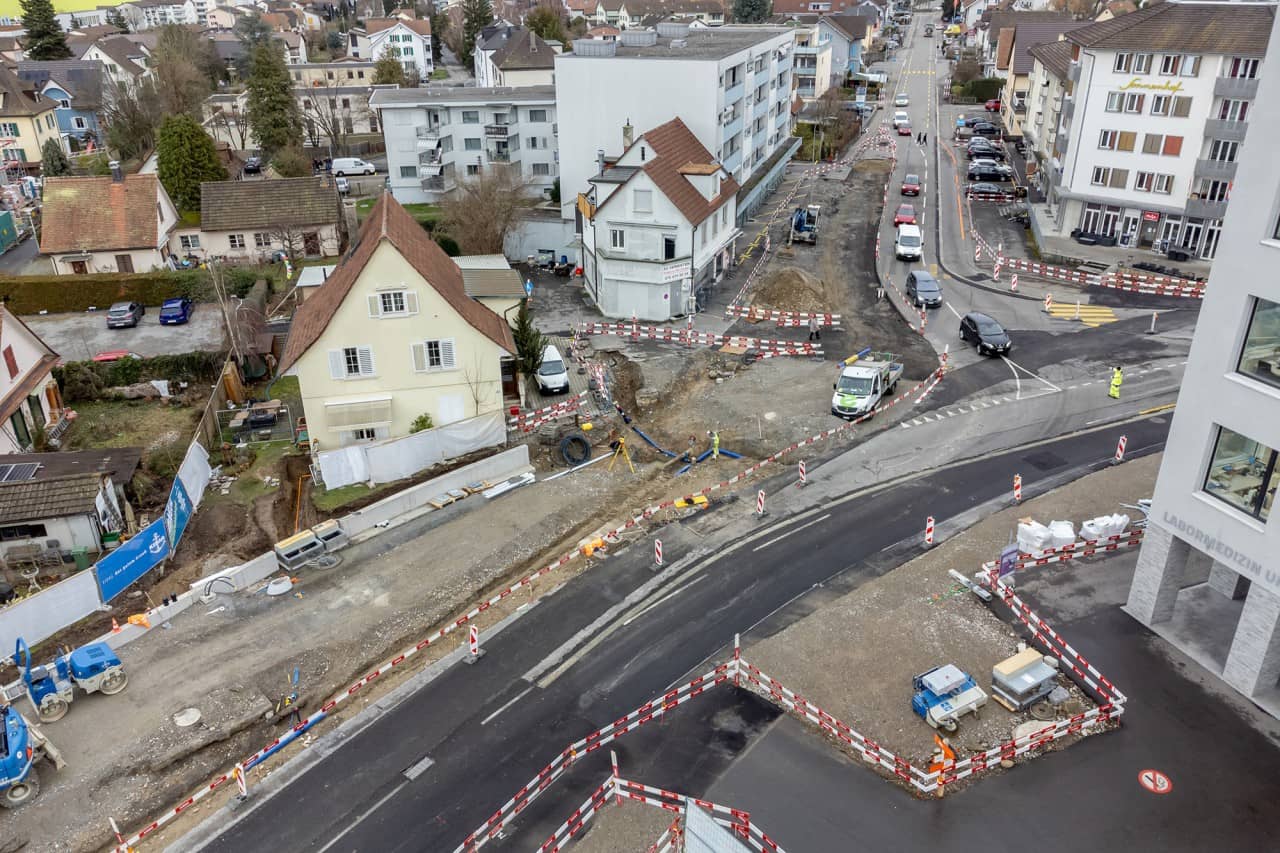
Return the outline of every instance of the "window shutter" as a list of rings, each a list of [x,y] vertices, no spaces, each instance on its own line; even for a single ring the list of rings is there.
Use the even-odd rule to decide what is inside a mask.
[[[1145,102],[1145,94],[1139,94],[1137,100],[1137,108],[1134,112],[1141,113]]]
[[[404,296],[406,313],[410,314],[414,314],[418,313],[418,297],[416,291],[412,290],[406,290]]]
[[[425,372],[427,369],[425,346],[423,343],[413,343],[411,346],[412,365],[415,372]]]
[[[443,339],[439,340],[441,359],[441,369],[449,370],[456,368],[454,339]]]
[[[1162,142],[1162,137],[1158,134],[1148,134],[1144,136],[1143,152],[1147,154],[1159,154]]]
[[[1173,115],[1176,117],[1188,117],[1190,113],[1191,102],[1191,98],[1183,96],[1175,96],[1173,100]]]
[[[368,296],[367,299],[369,314],[370,317],[380,317],[380,296],[376,293]]]
[[[328,350],[329,364],[332,379],[345,379],[345,364],[342,350]]]
[[[1181,151],[1183,141],[1183,137],[1179,136],[1166,136],[1164,140],[1164,147],[1163,154],[1167,156],[1179,156]]]
[[[1133,152],[1136,142],[1136,133],[1129,131],[1121,131],[1118,136],[1118,148],[1122,151]]]
[[[375,368],[373,355],[371,347],[365,346],[357,348],[359,371],[361,376],[373,376],[375,372]]]

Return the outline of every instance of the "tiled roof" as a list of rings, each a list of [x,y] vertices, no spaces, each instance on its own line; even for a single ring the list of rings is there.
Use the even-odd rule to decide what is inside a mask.
[[[76,451],[60,451],[56,453],[20,453],[4,454],[0,464],[23,464],[34,463],[40,466],[33,479],[39,480],[87,473],[106,474],[118,485],[128,484],[139,466],[143,448],[134,447]]]
[[[997,38],[995,66],[997,70],[1007,70],[1009,66],[1014,44],[1015,28],[1006,28],[1000,30]]]
[[[156,208],[162,189],[156,174],[131,174],[118,183],[110,177],[62,177],[45,179],[40,247],[42,253],[56,253],[156,248],[161,241],[158,231],[159,219]]]
[[[1039,60],[1050,73],[1061,80],[1066,78],[1072,57],[1073,45],[1068,41],[1062,40],[1055,42],[1033,46],[1029,51],[1032,57]]]
[[[1275,12],[1274,6],[1242,3],[1202,3],[1164,2],[1102,22],[1094,23],[1072,32],[1066,37],[1075,44],[1096,49],[1128,49],[1152,51],[1173,51],[1195,54],[1220,54],[1261,56],[1265,54]]]
[[[1058,41],[1061,35],[1088,25],[1088,22],[1038,22],[1017,24],[1013,41],[1013,50],[1011,62],[1011,71],[1016,75],[1031,74],[1035,60],[1028,51],[1035,45],[1046,44]]]
[[[809,13],[812,0],[773,0],[772,9],[774,15],[797,13]],[[851,11],[863,5],[866,0],[829,0],[830,8],[826,10],[828,14],[837,14],[847,11]]]
[[[545,41],[528,29],[522,27],[514,30],[511,35],[494,53],[491,59],[495,67],[505,71],[522,70],[553,69],[555,53]]]
[[[133,77],[137,77],[143,74],[145,70],[141,65],[134,61],[134,57],[140,57],[146,53],[132,40],[123,36],[115,36],[98,40],[92,46],[97,48]]]
[[[54,108],[56,104],[38,93],[35,85],[18,77],[15,73],[6,67],[0,66],[0,117],[38,115]]]
[[[388,192],[384,192],[375,205],[361,230],[355,246],[322,285],[304,301],[295,313],[279,369],[284,374],[319,338],[340,307],[380,244],[385,240],[457,311],[464,321],[509,353],[516,351],[510,328],[503,319],[483,305],[467,296],[461,271],[418,223]]]
[[[629,16],[634,17],[638,16],[684,14],[701,13],[705,14],[724,13],[724,6],[717,0],[626,0],[621,5],[625,6]]]
[[[430,23],[426,20],[391,18],[373,18],[366,20],[365,25],[366,32],[371,35],[380,31],[391,28],[398,24],[402,25],[421,36],[431,36]]]
[[[687,167],[711,167],[716,161],[681,119],[677,118],[644,133],[640,138],[652,148],[655,156],[644,164],[643,171],[692,225],[696,226],[712,214],[729,198],[737,193],[739,186],[731,176],[725,176],[720,183],[720,193],[710,201],[685,175],[684,170],[697,174],[713,174],[720,169],[705,168],[689,169]]]
[[[1024,23],[1051,22],[1055,21],[1070,22],[1074,19],[1067,12],[1044,11],[1026,11],[1006,9],[989,9],[990,15],[988,33],[988,40],[994,40],[1001,30],[1018,26]]]
[[[338,195],[332,179],[325,175],[257,181],[223,181],[201,183],[201,229],[209,231],[331,224],[339,221]]]
[[[96,473],[81,473],[52,478],[15,482],[0,482],[0,523],[5,523],[63,517],[88,513],[96,513],[95,500],[101,488],[101,475]]]
[[[17,63],[16,70],[19,77],[41,87],[51,78],[61,87],[72,95],[72,107],[94,111],[102,105],[103,77],[103,66],[100,62],[81,60],[52,60],[48,61],[21,61]]]
[[[871,19],[866,15],[847,13],[838,15],[825,15],[822,19],[836,29],[842,32],[849,38],[856,41],[865,38]]]

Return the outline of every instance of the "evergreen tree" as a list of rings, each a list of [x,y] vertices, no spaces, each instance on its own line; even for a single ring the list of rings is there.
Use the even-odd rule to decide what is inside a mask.
[[[461,48],[459,59],[464,66],[471,68],[478,35],[482,29],[493,22],[493,13],[490,0],[463,0],[462,8],[464,21]]]
[[[118,7],[109,10],[105,18],[105,22],[124,34],[130,32],[130,28],[128,23],[121,12]]]
[[[446,36],[450,27],[450,19],[444,9],[436,9],[433,5],[429,18],[431,29],[433,64],[438,68],[442,63],[442,46],[444,45]]]
[[[772,13],[772,0],[734,0],[733,7],[733,15],[735,23],[759,23],[765,21]]]
[[[373,84],[398,84],[402,87],[406,85],[406,79],[404,67],[388,47],[375,62],[373,77]]]
[[[302,122],[298,106],[292,91],[292,81],[280,46],[272,41],[258,44],[252,48],[250,71],[246,86],[247,94],[246,111],[259,145],[269,160],[277,151],[302,143]]]
[[[70,172],[70,164],[58,140],[52,138],[45,141],[42,147],[42,177],[56,177],[66,175]]]
[[[528,310],[528,301],[522,299],[513,330],[513,338],[517,348],[517,364],[520,372],[531,377],[541,365],[543,353],[548,341],[545,335],[537,329]]]
[[[195,119],[184,113],[167,116],[157,134],[157,168],[159,179],[179,211],[200,211],[201,182],[227,180],[227,173],[218,159],[214,142]]]
[[[22,22],[27,32],[25,52],[29,60],[54,60],[72,58],[72,53],[66,42],[65,34],[56,20],[52,0],[20,0]]]
[[[558,11],[548,6],[539,6],[529,12],[525,19],[525,27],[544,40],[565,42],[564,18]]]

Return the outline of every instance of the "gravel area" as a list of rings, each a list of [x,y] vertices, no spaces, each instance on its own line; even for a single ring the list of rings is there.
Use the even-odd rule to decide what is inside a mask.
[[[566,849],[571,853],[644,853],[674,821],[675,815],[658,807],[625,801],[621,806],[609,805],[595,815],[587,825],[585,834],[579,836],[577,841]]]
[[[950,662],[973,676],[989,693],[991,666],[1017,652],[1018,634],[946,574],[951,567],[970,575],[1011,540],[1019,518],[1029,516],[1043,522],[1068,518],[1076,523],[1151,495],[1160,456],[1151,456],[1083,478],[1043,496],[997,512],[917,558],[839,598],[773,636],[744,650],[744,658],[862,733],[912,761],[926,763],[933,749],[933,730],[910,710],[913,675]],[[1007,739],[1030,715],[1010,713],[992,700],[975,716],[965,715],[951,740],[959,758]],[[1031,570],[1041,572],[1071,572],[1071,563]],[[1072,684],[1072,694],[1094,707]]]

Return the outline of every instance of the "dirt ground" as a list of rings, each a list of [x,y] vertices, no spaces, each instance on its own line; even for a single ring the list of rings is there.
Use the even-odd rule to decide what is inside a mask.
[[[574,853],[645,853],[671,825],[676,816],[672,813],[660,808],[624,800],[621,806],[612,803],[596,814],[587,825],[586,830],[569,849]]]
[[[935,666],[952,662],[971,675],[989,693],[991,666],[1017,652],[1017,640],[1024,638],[948,576],[951,567],[970,575],[1008,543],[1019,518],[1030,516],[1043,523],[1064,519],[1079,523],[1151,495],[1160,456],[1149,456],[1081,479],[1045,495],[994,514],[892,572],[868,582],[767,639],[743,650],[744,658],[860,732],[914,762],[926,762],[933,749],[933,730],[911,711],[912,677]],[[1015,727],[1031,717],[1009,712],[991,700],[976,718],[966,714],[951,741],[960,759],[1011,737]],[[1071,572],[1071,563],[1026,570],[1046,572]],[[1072,684],[1072,696],[1094,705]],[[1105,672],[1105,661],[1095,663]]]

